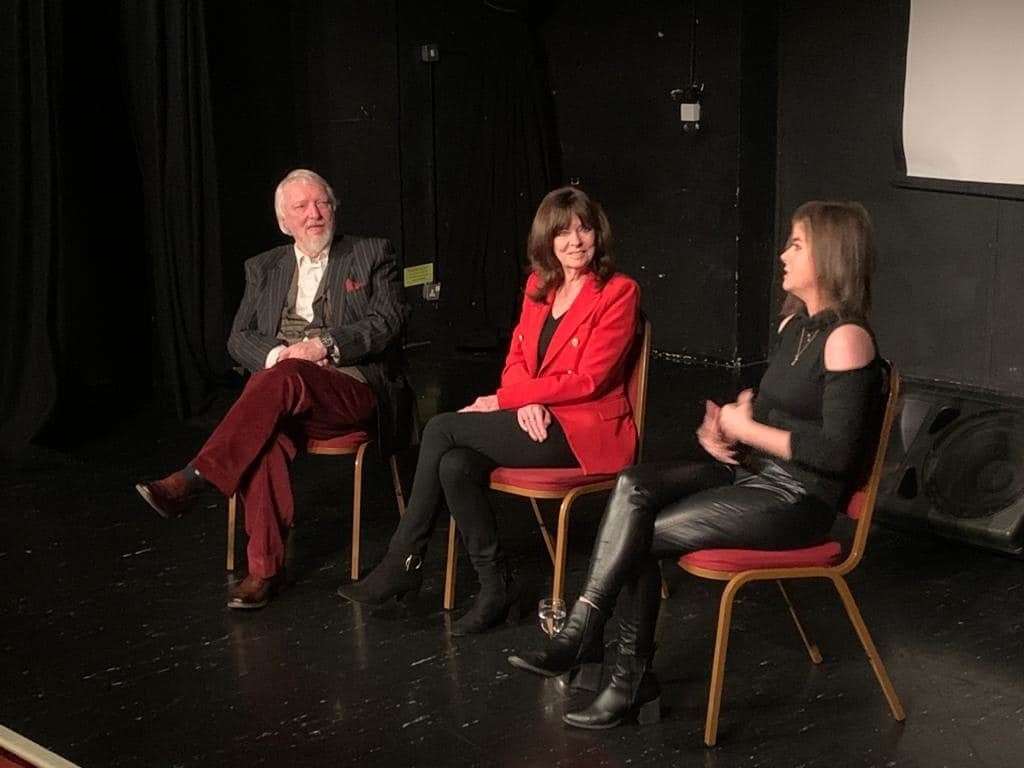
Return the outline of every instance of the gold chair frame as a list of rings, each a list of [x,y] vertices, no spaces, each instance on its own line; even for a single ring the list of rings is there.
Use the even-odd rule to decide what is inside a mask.
[[[496,482],[490,484],[490,489],[529,499],[544,542],[553,565],[553,577],[552,596],[558,600],[563,597],[570,514],[575,501],[585,496],[611,490],[617,481],[613,478],[575,487],[569,490],[545,490]],[[647,387],[651,351],[652,329],[650,321],[641,314],[642,334],[638,334],[639,347],[633,373],[630,378],[636,388],[634,419],[637,430],[637,462],[639,462],[643,438],[646,413]],[[456,577],[456,562],[458,551],[457,526],[454,518],[450,518],[449,525],[443,606],[446,611],[454,608]],[[542,499],[561,500],[554,542],[544,522],[538,502]]]
[[[329,441],[312,441],[307,446],[307,453],[318,455],[354,455],[354,480],[352,510],[351,554],[351,566],[350,573],[352,580],[358,579],[360,570],[361,512],[363,469],[363,461],[366,450],[372,444],[371,440],[336,447],[329,445]],[[230,572],[235,569],[235,547],[237,507],[237,493],[229,497],[227,513],[227,539],[226,570]],[[400,516],[405,516],[405,501],[395,456],[391,455],[389,461],[392,481]]]
[[[895,720],[901,722],[905,720],[905,713],[885,667],[844,577],[858,565],[864,555],[890,435],[897,411],[902,382],[897,370],[890,366],[888,397],[872,468],[867,482],[860,489],[863,501],[849,553],[841,563],[828,567],[800,567],[755,569],[735,572],[712,570],[680,562],[680,568],[698,577],[728,582],[721,597],[709,691],[704,741],[708,747],[716,745],[721,700],[724,684],[726,658],[734,599],[741,588],[750,582],[772,580],[776,581],[801,639],[813,664],[820,664],[822,659],[819,649],[809,638],[783,585],[783,580],[823,578],[832,582],[861,643]]]

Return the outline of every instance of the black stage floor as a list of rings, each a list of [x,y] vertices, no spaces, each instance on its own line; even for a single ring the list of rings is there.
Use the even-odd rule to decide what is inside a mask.
[[[533,620],[476,638],[453,639],[441,606],[443,529],[431,546],[424,592],[410,608],[368,612],[343,602],[333,593],[349,569],[351,460],[305,456],[295,464],[298,521],[290,562],[292,584],[267,610],[246,614],[225,609],[224,503],[174,523],[159,519],[134,495],[133,480],[173,469],[198,448],[229,395],[211,415],[185,424],[141,414],[67,451],[4,467],[0,535],[0,723],[83,766],[291,766],[404,765],[615,766],[1018,766],[1024,759],[1024,564],[982,550],[876,527],[867,557],[850,581],[908,713],[905,725],[895,724],[838,601],[828,584],[794,585],[793,594],[826,659],[820,667],[810,665],[773,584],[749,587],[735,612],[718,748],[701,746],[709,666],[720,585],[669,572],[672,596],[664,606],[656,668],[663,682],[664,717],[659,725],[588,734],[563,727],[560,716],[575,700],[563,698],[553,682],[513,672],[504,657],[541,637]],[[692,433],[704,397],[734,392],[733,373],[657,361],[652,374],[648,459],[696,453]],[[411,361],[424,415],[463,404],[495,381],[496,359],[448,356],[440,362],[420,348]],[[500,499],[506,545],[516,565],[540,594],[551,578],[546,554],[524,501]],[[364,563],[373,563],[382,553],[397,516],[382,463],[369,460],[364,515]],[[601,505],[585,505],[573,528],[568,581],[570,597],[580,587]],[[476,582],[464,558],[460,562],[459,610],[466,606]],[[405,456],[403,471],[410,475],[413,456]]]

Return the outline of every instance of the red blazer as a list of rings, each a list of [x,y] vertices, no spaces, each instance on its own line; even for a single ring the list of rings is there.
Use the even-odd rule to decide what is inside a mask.
[[[557,327],[542,363],[538,368],[537,355],[540,332],[551,311],[553,292],[542,302],[535,302],[528,296],[535,288],[538,279],[532,274],[528,280],[520,320],[514,332],[497,394],[500,409],[516,409],[524,405],[536,403],[546,405],[562,427],[574,454],[586,473],[615,473],[635,461],[637,434],[625,388],[627,354],[634,339],[639,305],[639,288],[634,280],[616,273],[600,289],[590,277]]]

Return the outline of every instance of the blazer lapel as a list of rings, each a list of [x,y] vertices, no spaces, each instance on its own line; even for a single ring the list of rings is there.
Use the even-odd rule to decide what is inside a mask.
[[[523,329],[523,340],[522,340],[524,360],[528,373],[532,376],[536,376],[538,369],[538,352],[540,332],[550,313],[554,294],[550,294],[543,303],[532,305],[532,310],[527,317]]]
[[[590,315],[600,295],[592,276],[589,276],[573,303],[562,318],[558,325],[550,343],[538,373],[547,366],[575,333],[580,324]],[[551,305],[547,305],[549,313]],[[533,355],[536,356],[536,348]]]
[[[268,275],[266,301],[263,308],[267,313],[265,326],[270,329],[268,333],[272,336],[278,332],[282,312],[296,267],[295,252],[293,246],[283,246],[281,255]]]
[[[327,269],[318,289],[317,298],[324,297],[326,313],[323,320],[329,325],[335,326],[341,323],[345,304],[346,294],[343,286],[344,278],[348,274],[353,242],[348,238],[342,237],[335,240],[330,251]]]

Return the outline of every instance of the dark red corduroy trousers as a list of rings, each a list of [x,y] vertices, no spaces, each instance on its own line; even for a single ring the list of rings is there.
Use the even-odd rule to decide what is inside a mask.
[[[305,361],[287,359],[266,370],[253,374],[239,398],[225,416],[192,462],[194,467],[226,496],[238,493],[244,506],[246,531],[249,539],[247,551],[249,573],[267,579],[282,569],[285,555],[284,534],[293,523],[294,507],[290,484],[289,464],[307,438],[326,439],[340,435],[368,422],[375,407],[375,396],[369,386],[343,373]]]

